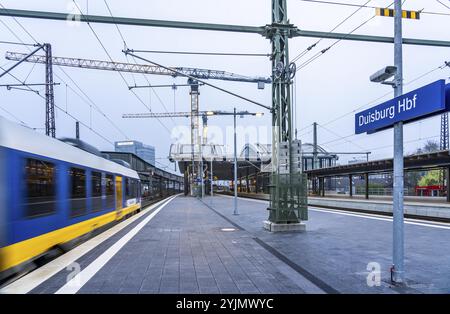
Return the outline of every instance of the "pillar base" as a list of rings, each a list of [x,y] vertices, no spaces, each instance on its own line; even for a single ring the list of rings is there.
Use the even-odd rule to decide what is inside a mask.
[[[289,223],[291,224],[283,223],[275,223],[267,220],[263,222],[264,229],[269,231],[272,232],[301,232],[306,231],[306,224],[301,222],[299,223]]]

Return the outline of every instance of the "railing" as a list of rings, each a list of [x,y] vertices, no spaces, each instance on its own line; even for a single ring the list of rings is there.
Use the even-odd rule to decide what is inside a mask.
[[[386,196],[392,196],[393,192],[393,188],[379,188],[369,187],[369,195]],[[355,195],[365,195],[365,187],[361,186],[357,186],[355,189]],[[414,189],[412,189],[404,188],[404,195],[407,196],[413,196],[416,194],[415,193]]]

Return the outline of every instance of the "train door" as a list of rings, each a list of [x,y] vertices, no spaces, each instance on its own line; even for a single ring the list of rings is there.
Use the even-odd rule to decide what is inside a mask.
[[[122,177],[118,176],[117,175],[115,180],[116,192],[116,210],[117,216],[120,216],[123,206],[123,198]]]

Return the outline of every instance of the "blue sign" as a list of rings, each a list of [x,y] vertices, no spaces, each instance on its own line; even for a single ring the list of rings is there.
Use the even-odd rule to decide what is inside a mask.
[[[376,106],[358,113],[355,116],[355,133],[357,134],[366,132],[371,133],[387,128],[400,121],[409,122],[450,110],[450,84],[445,86],[445,80],[440,80],[395,98]]]

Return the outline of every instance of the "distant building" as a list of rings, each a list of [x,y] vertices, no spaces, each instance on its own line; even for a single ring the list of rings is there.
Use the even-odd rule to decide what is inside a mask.
[[[155,165],[155,148],[152,146],[141,143],[143,142],[135,141],[117,141],[119,142],[115,142],[115,151],[118,152],[125,152],[132,153],[136,155],[149,163],[153,165]]]

